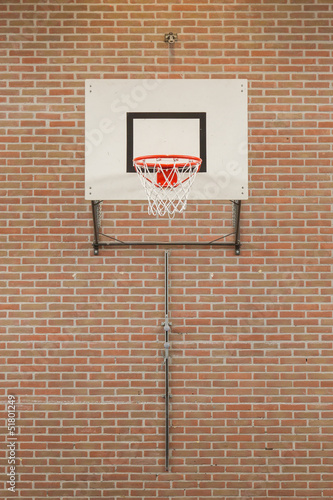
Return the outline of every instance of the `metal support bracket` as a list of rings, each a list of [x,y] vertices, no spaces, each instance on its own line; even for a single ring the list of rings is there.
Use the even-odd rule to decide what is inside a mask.
[[[93,240],[94,255],[98,255],[99,253],[100,242],[99,241],[99,231],[101,223],[101,207],[102,201],[92,201],[92,210],[94,229],[94,242]]]
[[[107,235],[100,232],[101,214],[102,214],[101,207],[102,201],[92,201],[92,208],[94,231],[94,240],[92,245],[94,250],[94,255],[98,255],[100,247],[110,247],[114,248],[126,246],[189,246],[194,247],[198,246],[225,247],[234,247],[235,251],[235,255],[240,255],[241,242],[240,239],[240,226],[241,200],[231,200],[232,206],[233,227],[234,231],[230,233],[208,241],[199,241],[195,242],[183,241],[174,242],[160,241],[126,241],[120,240],[112,236]],[[229,236],[231,236],[234,235],[234,241],[220,241]],[[113,241],[112,242],[100,241],[100,235]]]
[[[241,200],[235,201],[236,200],[232,201],[233,205],[233,220],[235,231],[235,244],[234,242],[235,248],[235,253],[236,255],[240,255],[240,249],[241,245],[240,240],[240,220],[241,204]]]

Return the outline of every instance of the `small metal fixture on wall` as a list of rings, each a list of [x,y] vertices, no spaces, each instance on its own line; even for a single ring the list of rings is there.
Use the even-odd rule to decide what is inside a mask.
[[[164,42],[171,44],[174,44],[177,40],[178,42],[178,35],[175,33],[171,32],[164,34]]]

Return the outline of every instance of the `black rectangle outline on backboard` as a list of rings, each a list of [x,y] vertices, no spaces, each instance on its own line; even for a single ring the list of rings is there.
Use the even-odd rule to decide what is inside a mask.
[[[127,173],[134,173],[135,171],[133,164],[134,144],[134,119],[199,119],[199,145],[200,157],[202,161],[201,167],[199,172],[207,172],[207,163],[206,140],[207,133],[206,130],[206,112],[127,112],[127,165],[126,169]],[[187,155],[186,151],[182,152],[174,152],[174,153]]]

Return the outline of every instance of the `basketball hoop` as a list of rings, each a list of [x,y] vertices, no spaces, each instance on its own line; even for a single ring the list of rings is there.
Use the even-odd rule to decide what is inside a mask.
[[[190,189],[194,181],[195,177],[201,166],[202,161],[199,157],[179,155],[149,155],[135,158],[133,164],[148,198],[148,214],[156,216],[163,216],[167,214],[169,218],[173,218],[176,212],[182,213],[185,210]]]

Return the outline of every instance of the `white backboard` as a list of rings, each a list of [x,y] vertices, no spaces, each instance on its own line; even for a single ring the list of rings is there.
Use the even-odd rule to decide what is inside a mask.
[[[107,80],[87,80],[85,97],[86,115],[86,135],[85,190],[86,200],[145,200],[145,193],[132,166],[133,156],[169,154],[200,156],[203,160],[202,166],[191,189],[189,199],[212,200],[248,199],[247,80],[200,79],[196,80],[162,79],[109,79]]]

